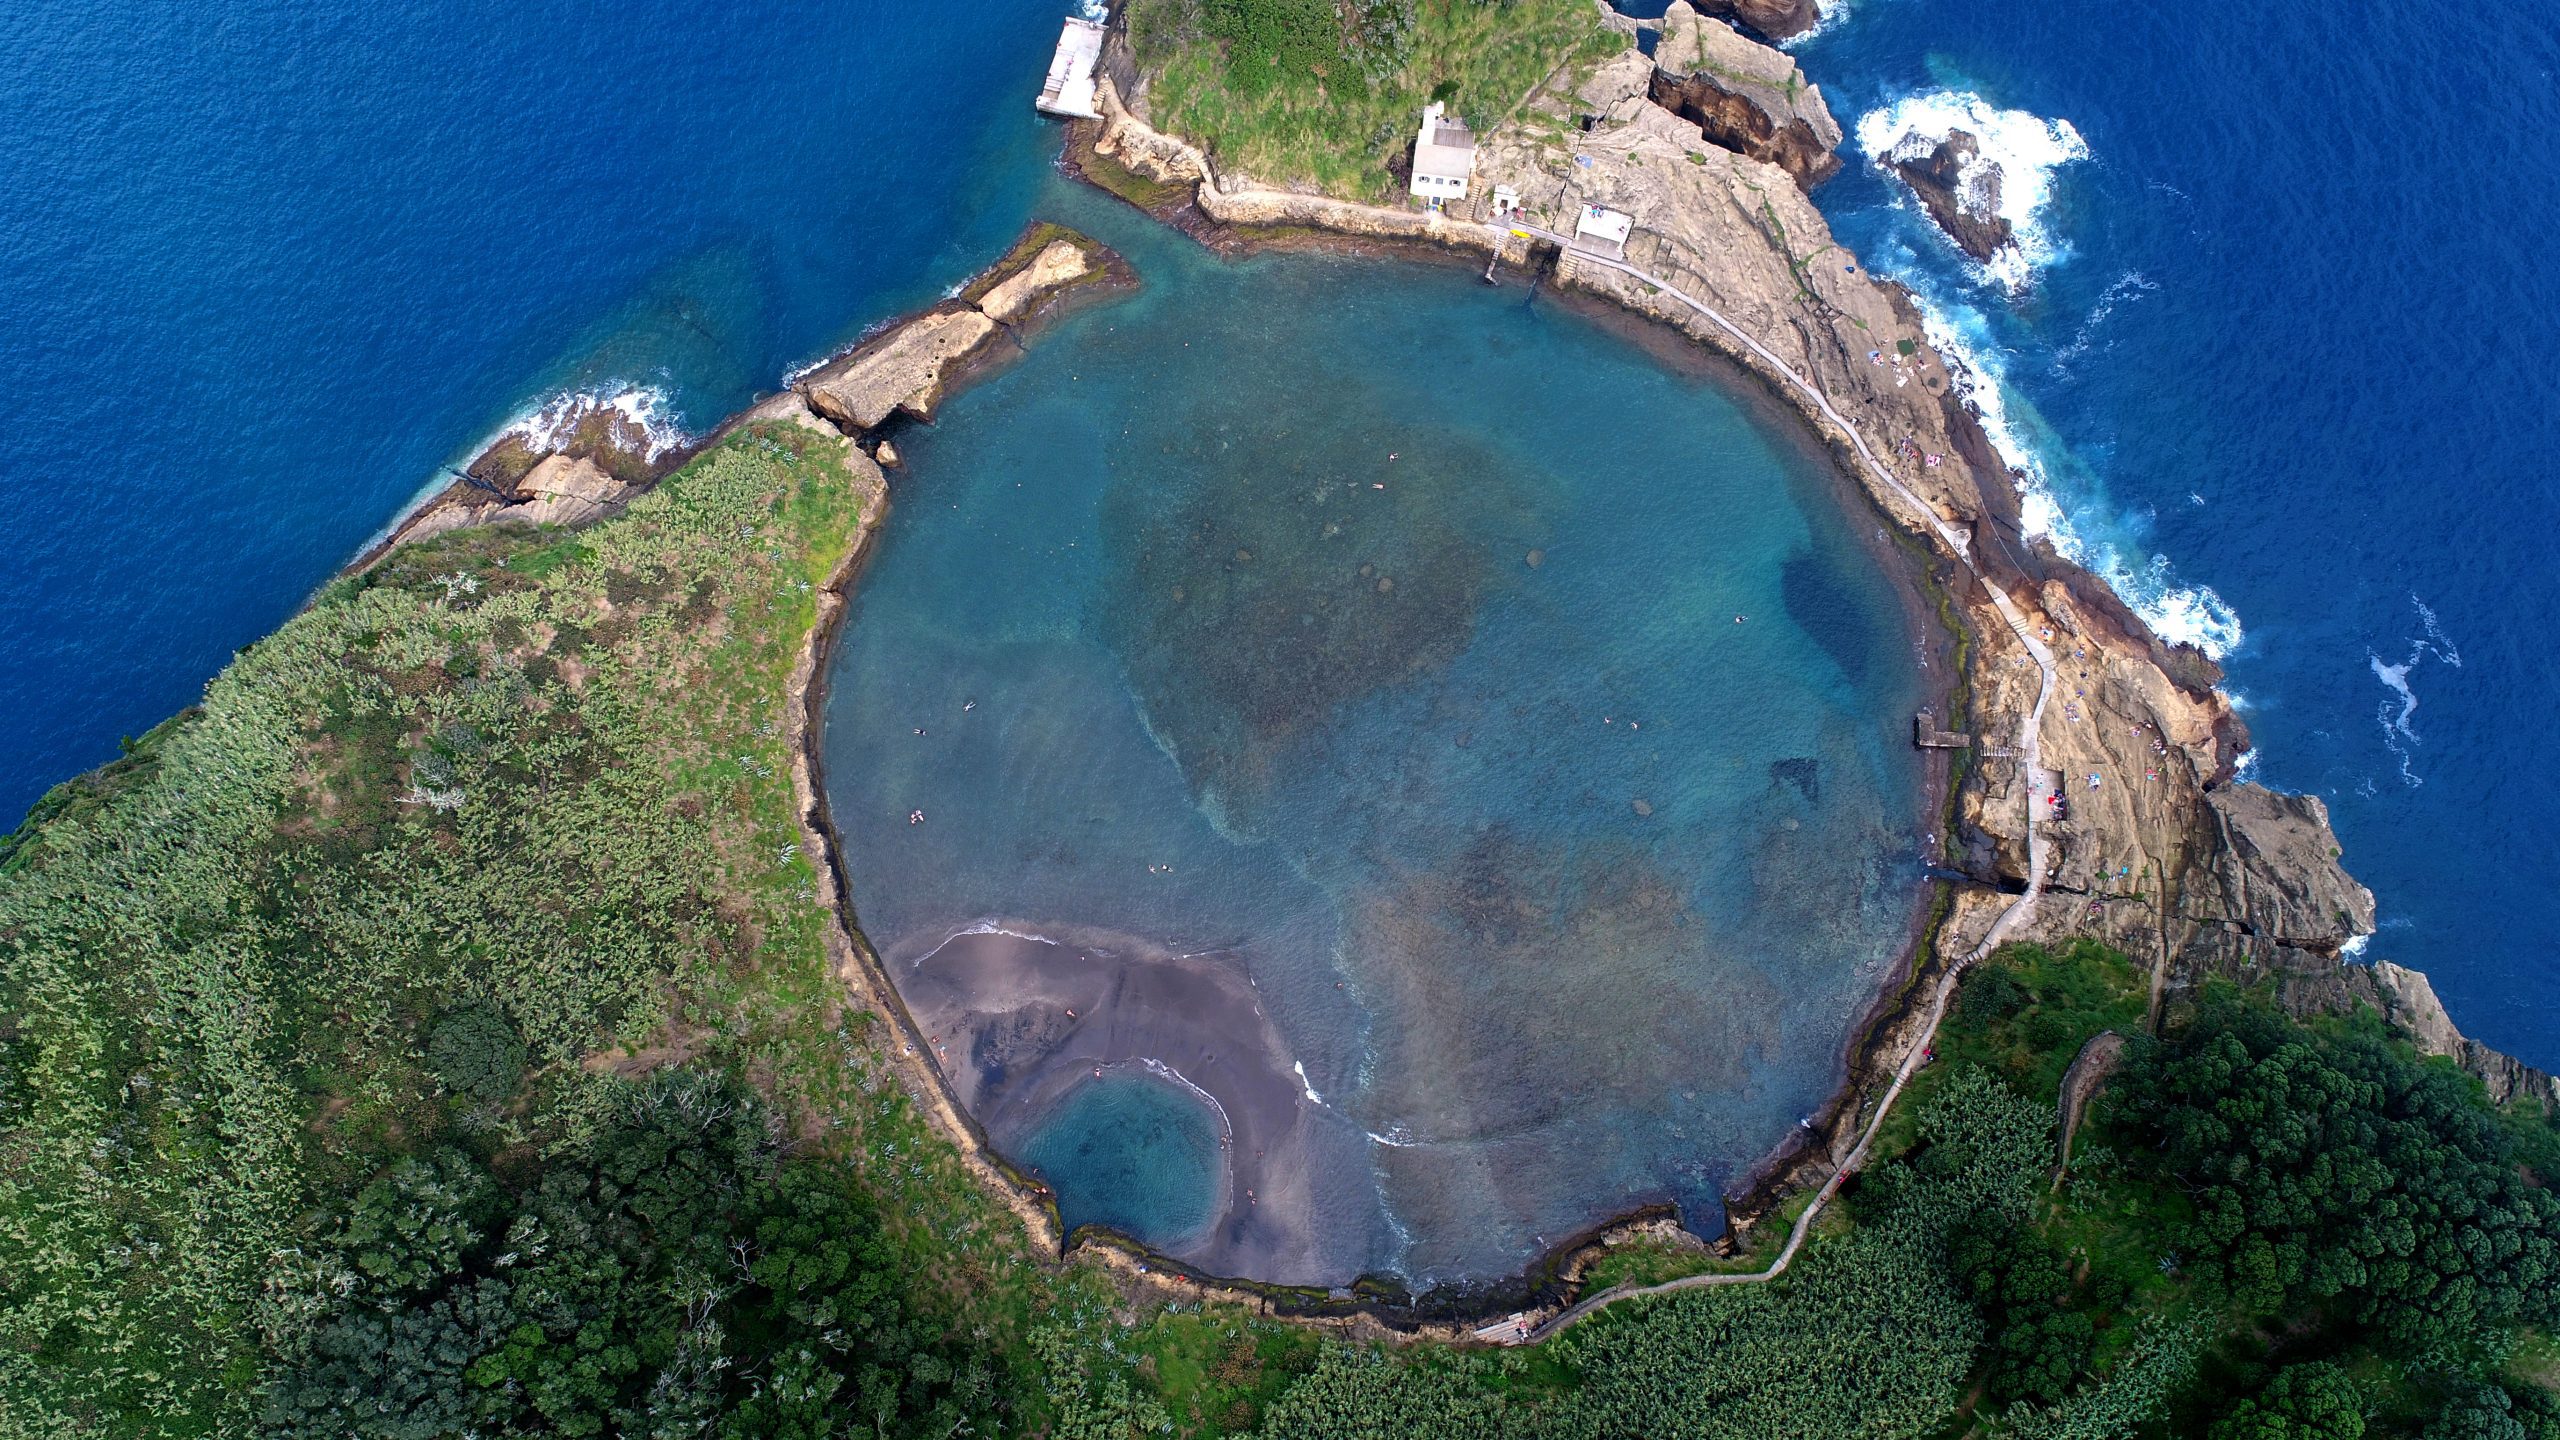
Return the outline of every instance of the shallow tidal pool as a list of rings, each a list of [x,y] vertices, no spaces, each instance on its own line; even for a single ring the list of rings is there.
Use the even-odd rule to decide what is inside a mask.
[[[1222,1273],[1334,1285],[1379,1270],[1422,1284],[1502,1277],[1583,1226],[1666,1198],[1712,1232],[1720,1195],[1838,1085],[1848,1035],[1902,947],[1922,888],[1924,786],[1909,727],[1923,693],[1920,639],[1877,526],[1797,437],[1512,278],[1497,289],[1456,268],[1302,255],[1227,261],[1133,221],[1104,230],[1144,278],[1137,295],[1069,320],[898,442],[908,458],[836,657],[825,730],[829,789],[857,912],[957,1087],[998,1147],[1054,1185],[1069,1223],[1096,1218]]]

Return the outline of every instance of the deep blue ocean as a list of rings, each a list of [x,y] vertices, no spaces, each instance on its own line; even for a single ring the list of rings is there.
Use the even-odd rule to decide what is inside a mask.
[[[1056,136],[1029,113],[1058,0],[898,8],[787,3],[746,16],[694,6],[232,4],[188,9],[111,1],[11,9],[0,34],[0,792],[9,813],[191,700],[231,651],[272,628],[447,464],[554,395],[648,393],[667,424],[702,427],[834,344],[970,273],[1033,212]],[[1919,290],[1996,386],[2008,428],[2072,537],[2156,610],[2221,645],[2261,747],[2260,778],[2330,799],[2352,869],[2378,892],[2386,927],[2368,951],[2427,968],[2466,1031],[2546,1065],[2560,1065],[2560,894],[2540,865],[2560,853],[2560,661],[2530,637],[2560,629],[2552,506],[2559,292],[2544,238],[2560,208],[2559,13],[2510,0],[2459,14],[2405,7],[2030,4],[2022,0],[1858,0],[1796,51],[1846,123],[1933,95],[2071,127],[2034,226],[2045,240],[2022,289],[1973,275],[1861,157],[1818,196],[1848,243]]]

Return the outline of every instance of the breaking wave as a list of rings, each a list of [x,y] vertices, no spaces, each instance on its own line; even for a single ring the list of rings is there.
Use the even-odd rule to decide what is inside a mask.
[[[613,411],[619,442],[650,461],[696,440],[672,419],[668,394],[657,387],[626,386],[609,390],[602,387],[558,394],[511,419],[430,477],[360,547],[359,554],[397,532],[408,519],[454,484],[456,472],[507,438],[517,437],[535,451],[556,451],[591,416]]]
[[[2138,272],[2129,271],[2110,284],[2094,304],[2071,340],[2054,352],[2052,367],[2056,375],[2067,375],[2071,365],[2083,356],[2112,348],[2111,344],[2100,345],[2096,340],[2099,329],[2112,314],[2118,304],[2157,290],[2158,286]]]
[[[1955,131],[1975,136],[1979,153],[1958,172],[1958,200],[1970,214],[1995,215],[2007,221],[2015,239],[1979,269],[2011,292],[2025,287],[2036,271],[2068,252],[2043,223],[2057,169],[2090,154],[2084,139],[2068,120],[2048,120],[2024,111],[1996,109],[1978,95],[1966,91],[1934,90],[1911,95],[1862,115],[1854,130],[1859,147],[1881,169],[1899,161],[1923,159]]]
[[[1935,297],[1922,277],[1904,277],[1921,312],[1925,335],[1947,365],[1955,394],[1972,409],[2018,487],[2022,527],[2029,536],[2044,536],[2060,554],[2099,575],[2166,643],[2186,643],[2217,662],[2234,652],[2245,636],[2237,613],[2211,587],[2179,582],[2166,556],[2143,556],[2129,543],[2093,538],[2077,524],[2056,495],[2044,445],[2029,436],[2043,427],[2030,411],[2013,413],[2004,352],[1979,312]]]
[[[607,417],[622,432],[645,459],[654,460],[691,442],[693,438],[673,417],[668,393],[657,386],[625,386],[613,390],[599,387],[556,394],[531,411],[510,422],[500,434],[519,436],[534,450],[555,450],[569,441],[581,427],[599,416]]]

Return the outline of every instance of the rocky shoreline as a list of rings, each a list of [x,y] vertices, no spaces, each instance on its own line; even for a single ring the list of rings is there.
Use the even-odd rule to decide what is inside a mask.
[[[2372,896],[2346,873],[2322,803],[2236,780],[2248,737],[2205,655],[2160,641],[2104,582],[2021,532],[2015,483],[1961,396],[1968,378],[1934,351],[1906,294],[1866,273],[1803,195],[1819,172],[1753,142],[1807,119],[1819,92],[1788,87],[1786,111],[1710,132],[1680,112],[1691,88],[1635,49],[1631,25],[1629,50],[1571,89],[1537,96],[1478,146],[1477,188],[1513,187],[1534,225],[1569,234],[1580,206],[1607,205],[1636,219],[1625,257],[1652,281],[1585,264],[1508,226],[1440,212],[1385,209],[1223,173],[1209,154],[1146,123],[1143,79],[1128,97],[1106,82],[1102,120],[1071,141],[1074,169],[1213,244],[1235,246],[1239,234],[1487,251],[1678,331],[1741,365],[1805,420],[1885,517],[1952,560],[1905,503],[1867,478],[1838,431],[1761,358],[1662,293],[1675,287],[1715,307],[1798,375],[1807,376],[1967,549],[1980,574],[1947,565],[1953,610],[1969,634],[1963,682],[1973,743],[1956,786],[1947,859],[1966,879],[1949,885],[1935,930],[1850,1057],[1850,1081],[1816,1126],[1782,1146],[1732,1208],[1737,1235],[1846,1160],[1875,1097],[1924,1021],[1928,980],[1975,945],[2027,885],[2029,777],[2005,744],[2032,709],[2039,673],[1989,599],[1985,579],[2013,596],[2056,656],[2062,684],[2037,736],[2060,803],[2042,821],[2052,845],[2043,901],[2013,938],[2048,941],[2089,935],[2151,962],[2164,1000],[2217,975],[2270,985],[2298,1015],[2372,1006],[2427,1053],[2451,1057],[2499,1098],[2560,1105],[2560,1081],[2461,1037],[2417,971],[2350,961],[2373,927]],[[1563,1251],[1525,1281],[1571,1279],[1581,1260]],[[1793,74],[1793,60],[1767,51],[1765,73]],[[1712,42],[1719,51],[1755,43],[1728,30]],[[1112,73],[1139,74],[1124,53]]]

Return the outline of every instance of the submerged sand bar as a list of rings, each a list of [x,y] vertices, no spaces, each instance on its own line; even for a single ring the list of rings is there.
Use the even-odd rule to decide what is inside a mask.
[[[912,962],[893,962],[895,979],[961,1104],[979,1120],[998,1149],[1012,1155],[1075,1087],[1118,1067],[1142,1067],[1193,1091],[1218,1114],[1226,1162],[1208,1231],[1178,1247],[1186,1260],[1216,1273],[1311,1281],[1342,1271],[1344,1256],[1327,1254],[1313,1221],[1320,1207],[1329,1215],[1367,1203],[1354,1185],[1338,1182],[1323,1194],[1319,1174],[1343,1175],[1343,1162],[1362,1142],[1355,1129],[1310,1102],[1296,1079],[1295,1060],[1235,961],[1217,956],[1174,955],[1132,938],[1083,931],[1052,939],[1061,931],[1020,922],[990,922],[959,934]]]

